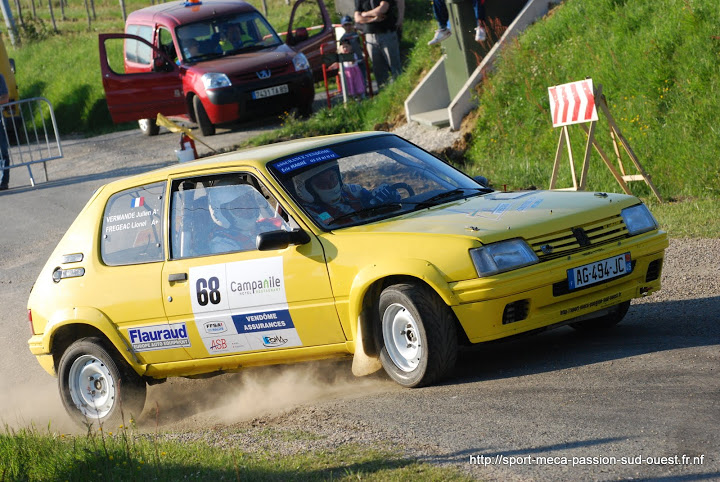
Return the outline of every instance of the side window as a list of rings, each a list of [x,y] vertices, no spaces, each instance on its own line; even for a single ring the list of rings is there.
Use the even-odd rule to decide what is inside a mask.
[[[150,64],[151,62],[152,49],[147,45],[132,39],[127,39],[125,42],[125,56],[128,61],[143,64]],[[134,25],[128,25],[125,33],[139,36],[152,43],[152,28],[148,26]]]
[[[176,60],[177,56],[171,33],[168,29],[160,27],[158,30],[158,46],[160,50],[168,55],[171,60]]]
[[[165,183],[158,183],[125,190],[115,194],[109,199],[105,209],[102,226],[101,245],[101,255],[104,263],[113,266],[145,263],[163,260],[163,207],[165,188]]]
[[[307,31],[309,39],[316,35],[323,33],[324,19],[319,4],[313,0],[302,0],[296,3],[296,4],[292,19],[292,29],[296,31],[296,30],[304,27]]]
[[[284,211],[276,200],[253,175],[243,173],[237,174],[187,179],[173,182],[171,205],[171,257],[176,259],[233,252],[255,250],[257,235],[264,232],[279,230],[289,230],[299,227]]]

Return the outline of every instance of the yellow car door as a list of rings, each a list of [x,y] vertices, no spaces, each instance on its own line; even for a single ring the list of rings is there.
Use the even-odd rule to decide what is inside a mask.
[[[275,199],[254,175],[244,172],[205,176],[173,180],[170,213],[170,258],[164,265],[162,279],[166,313],[170,323],[185,323],[190,328],[191,347],[187,348],[193,358],[199,359],[221,355],[236,355],[303,347],[336,346],[329,351],[338,351],[337,345],[346,341],[335,307],[322,247],[316,237],[309,232],[309,242],[280,249],[260,251],[255,248],[256,235],[263,232],[286,230],[300,227],[283,212]]]

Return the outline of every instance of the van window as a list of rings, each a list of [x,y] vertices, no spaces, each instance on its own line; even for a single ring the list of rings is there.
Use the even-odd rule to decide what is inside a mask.
[[[106,206],[103,219],[101,241],[101,254],[103,262],[111,266],[147,263],[163,260],[163,245],[162,241],[163,231],[162,217],[164,201],[165,183],[157,183],[125,190],[111,196]]]
[[[152,59],[152,50],[148,45],[128,38],[125,42],[125,53],[127,61],[149,65]],[[141,25],[128,25],[125,33],[140,36],[152,44],[152,27]]]
[[[264,48],[281,45],[282,43],[276,32],[259,13],[253,12],[210,19],[181,26],[175,29],[185,62],[195,62],[243,52],[247,52]]]
[[[161,51],[167,54],[168,57],[172,60],[176,60],[177,56],[174,45],[172,35],[169,29],[160,27],[158,30],[158,46]]]

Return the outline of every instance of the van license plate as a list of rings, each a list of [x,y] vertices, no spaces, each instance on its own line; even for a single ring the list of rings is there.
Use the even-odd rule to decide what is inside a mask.
[[[632,269],[630,252],[567,270],[569,289],[572,290],[604,281],[630,273]]]
[[[287,84],[276,86],[268,88],[257,90],[252,93],[252,99],[259,99],[277,95],[284,94],[289,92],[289,88]]]

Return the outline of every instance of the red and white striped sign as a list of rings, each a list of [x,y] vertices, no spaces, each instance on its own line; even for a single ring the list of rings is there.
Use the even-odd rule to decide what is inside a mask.
[[[595,104],[593,85],[591,78],[586,80],[555,86],[548,88],[552,118],[553,122],[553,127],[559,127],[567,125],[589,122],[598,120],[597,112]]]

